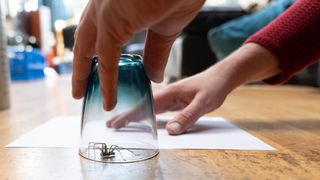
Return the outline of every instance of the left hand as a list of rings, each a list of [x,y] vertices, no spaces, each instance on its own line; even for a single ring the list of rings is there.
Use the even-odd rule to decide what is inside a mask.
[[[154,98],[156,113],[161,113],[167,111],[181,110],[172,120],[167,123],[166,128],[169,134],[174,135],[180,134],[186,132],[191,127],[192,127],[199,117],[220,107],[224,101],[226,97],[232,90],[245,83],[260,80],[271,77],[279,73],[278,64],[278,60],[273,54],[263,47],[254,43],[249,43],[244,45],[226,58],[205,71],[198,74],[172,84],[167,87],[156,94]],[[138,115],[133,111],[120,117],[113,120],[117,121],[127,120]],[[113,122],[108,125],[112,126]]]
[[[182,110],[172,120],[167,123],[166,128],[170,135],[177,135],[185,132],[194,125],[194,124],[201,116],[218,108],[223,102],[228,92],[224,88],[224,81],[218,76],[209,71],[204,71],[204,72],[177,82],[170,85],[156,94],[154,98],[155,110],[157,114],[169,111],[173,111]],[[144,111],[135,108],[131,111],[117,116],[107,121],[107,127],[120,128],[126,125],[130,121],[135,121],[143,118],[139,112]]]

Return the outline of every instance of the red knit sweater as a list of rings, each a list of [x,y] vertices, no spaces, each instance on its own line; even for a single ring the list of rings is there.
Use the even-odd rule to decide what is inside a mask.
[[[286,11],[280,16],[260,31],[248,38],[245,43],[254,42],[262,46],[267,49],[276,56],[279,62],[279,68],[281,73],[264,81],[270,84],[279,84],[286,81],[300,70],[316,62],[320,57],[320,0],[300,0],[296,2]]]

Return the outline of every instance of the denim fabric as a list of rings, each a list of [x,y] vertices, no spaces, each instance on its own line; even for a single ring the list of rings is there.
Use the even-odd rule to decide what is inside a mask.
[[[247,38],[253,34],[261,29],[286,10],[295,0],[278,0],[273,2],[263,9],[255,13],[243,16],[239,18],[230,21],[220,26],[216,27],[212,29],[208,32],[208,39],[211,49],[216,55],[219,60],[223,58],[238,48],[245,40]]]

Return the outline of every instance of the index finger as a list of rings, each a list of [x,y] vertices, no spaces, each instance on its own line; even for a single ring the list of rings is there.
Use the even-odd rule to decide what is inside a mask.
[[[78,99],[84,96],[87,85],[87,83],[91,68],[91,59],[94,54],[95,48],[94,50],[96,38],[96,27],[92,21],[88,17],[84,15],[84,16],[79,24],[75,33],[75,42],[73,51],[74,53],[74,57],[72,69],[72,94],[74,98]],[[90,34],[90,36],[87,35]]]
[[[155,113],[158,114],[168,111],[177,109],[181,109],[178,107],[180,104],[176,102],[176,96],[177,94],[175,89],[169,86],[169,87],[166,88],[158,92],[154,95],[154,103]]]

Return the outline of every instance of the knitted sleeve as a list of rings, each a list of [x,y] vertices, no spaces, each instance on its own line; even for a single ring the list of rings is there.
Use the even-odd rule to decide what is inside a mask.
[[[276,56],[279,62],[279,68],[281,72],[277,75],[265,80],[266,83],[273,84],[279,84],[284,82],[291,78],[295,74],[304,68],[316,62],[320,57],[320,0],[299,0],[293,4],[290,8],[260,31],[248,38],[245,43],[253,42],[258,44],[267,49]]]

